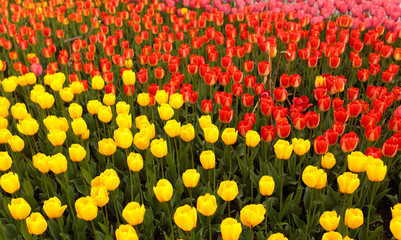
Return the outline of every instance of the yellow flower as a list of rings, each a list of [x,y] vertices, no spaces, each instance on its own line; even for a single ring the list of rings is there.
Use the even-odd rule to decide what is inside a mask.
[[[210,115],[205,115],[201,116],[198,120],[201,128],[203,131],[204,129],[205,128],[211,124],[212,124],[211,117]]]
[[[55,101],[54,96],[49,93],[45,92],[37,96],[37,101],[39,105],[42,109],[50,109],[53,105]]]
[[[182,106],[184,102],[183,97],[180,93],[175,93],[171,95],[169,101],[169,105],[171,105],[174,109],[178,109]]]
[[[387,171],[387,166],[385,166],[382,160],[378,159],[373,159],[367,164],[366,171],[367,175],[369,180],[373,182],[379,182],[383,181],[386,175]]]
[[[167,120],[172,119],[170,118],[174,115],[174,111],[173,108],[168,104],[164,103],[159,106],[158,108],[158,112],[161,119],[162,120]]]
[[[102,77],[98,75],[97,75],[92,78],[92,88],[96,90],[102,90],[104,87],[105,83]]]
[[[167,142],[163,139],[154,139],[151,143],[151,144],[150,148],[153,155],[158,158],[161,158],[167,155]]]
[[[21,120],[27,117],[28,115],[27,108],[26,110],[26,105],[23,103],[17,103],[11,107],[11,111],[13,118],[18,119],[16,120]]]
[[[15,199],[11,199],[11,203],[9,205],[8,203],[8,208],[11,214],[15,220],[22,220],[29,216],[30,212],[31,212],[31,208],[27,201],[25,199],[21,198],[17,198]]]
[[[183,141],[188,142],[192,141],[194,139],[195,135],[195,130],[192,124],[191,123],[187,123],[189,124],[184,125],[181,127],[180,136]]]
[[[326,85],[326,81],[325,77],[321,76],[316,76],[315,81],[315,87],[325,87]]]
[[[320,225],[328,232],[336,230],[339,224],[340,218],[340,216],[338,216],[336,211],[326,211],[320,216],[319,221]]]
[[[130,110],[130,105],[123,101],[119,101],[116,105],[116,110],[117,114],[129,114]]]
[[[116,145],[121,148],[125,149],[129,148],[132,144],[133,140],[132,131],[127,128],[118,128],[118,129],[114,131],[114,137]]]
[[[145,208],[143,204],[141,205],[137,202],[131,202],[127,204],[123,210],[122,213],[123,218],[131,225],[135,226],[141,224],[143,221],[145,213]]]
[[[322,156],[321,160],[321,164],[323,168],[327,169],[331,169],[336,164],[336,160],[334,155],[332,153],[328,152],[326,154]]]
[[[338,175],[337,181],[341,192],[345,194],[353,194],[355,190],[359,187],[360,183],[360,181],[358,177],[358,174],[356,174],[349,172],[345,172],[345,173],[339,176]]]
[[[140,132],[144,133],[148,136],[149,140],[153,139],[155,136],[155,126],[153,123],[148,125],[145,127],[144,125],[140,130]]]
[[[8,143],[10,146],[13,152],[21,152],[24,148],[25,144],[23,139],[16,135],[13,135],[15,136],[11,136],[8,140]]]
[[[116,122],[119,128],[125,128],[130,129],[132,126],[132,119],[131,114],[123,113],[122,114],[118,114],[116,118]]]
[[[36,134],[39,129],[39,125],[37,121],[31,117],[28,117],[20,121],[20,124],[17,124],[17,127],[20,132],[25,135],[30,136]]]
[[[0,151],[0,171],[6,171],[10,169],[8,168],[10,168],[12,164],[12,160],[7,151]]]
[[[247,227],[254,227],[261,223],[265,218],[266,210],[262,204],[252,204],[245,206],[240,212],[240,218],[243,225]]]
[[[109,156],[115,153],[117,146],[113,139],[111,138],[105,138],[98,142],[98,148],[100,153],[105,156]]]
[[[185,187],[190,188],[195,188],[197,185],[199,181],[200,175],[196,170],[197,169],[188,169],[183,173],[182,177]]]
[[[76,103],[72,103],[69,107],[68,110],[69,114],[72,119],[81,118],[83,110],[81,105],[80,105]]]
[[[206,142],[214,144],[212,143],[214,143],[218,140],[219,136],[219,131],[218,127],[212,124],[209,125],[203,129],[204,133],[204,135]]]
[[[166,104],[168,101],[168,97],[169,97],[167,92],[163,89],[161,90],[159,90],[156,92],[155,99],[159,105]]]
[[[104,185],[107,189],[109,191],[113,191],[119,186],[120,182],[120,180],[115,170],[113,169],[106,169],[105,171],[100,174],[100,178],[102,185]]]
[[[98,207],[102,207],[106,205],[109,201],[109,194],[107,189],[106,186],[100,185],[98,186],[92,186],[91,188],[90,195],[96,203],[96,204]],[[100,180],[100,177],[99,178]]]
[[[111,106],[115,104],[116,97],[115,94],[111,93],[107,94],[105,94],[103,98],[103,103],[108,106]]]
[[[125,61],[125,65],[126,67],[131,69],[133,66],[133,61],[130,59],[129,59]]]
[[[245,139],[246,137],[246,145],[249,147],[255,147],[259,144],[260,140],[260,136],[257,132],[253,130],[249,130],[246,134]]]
[[[135,118],[135,126],[139,129],[148,125],[150,125],[149,121],[146,115],[141,115]]]
[[[85,89],[82,83],[78,81],[75,81],[71,83],[69,87],[71,88],[74,95],[78,95],[82,93]]]
[[[214,195],[210,195],[209,193],[204,194],[206,195],[200,196],[198,197],[197,204],[197,209],[202,215],[207,216],[212,216],[215,212],[217,208],[216,198]]]
[[[98,208],[96,203],[94,199],[93,198],[88,196],[89,197],[82,197],[78,199],[75,203],[75,208],[77,213],[77,217],[86,221],[91,221],[97,217],[98,212]]]
[[[268,239],[266,240],[288,240],[287,236],[286,238],[282,233],[277,233],[270,235]]]
[[[126,85],[134,85],[136,80],[136,77],[135,72],[134,72],[131,70],[125,70],[122,75],[123,81],[125,86]]]
[[[36,213],[32,213],[27,219],[26,217],[26,222],[29,233],[35,235],[40,235],[44,233],[46,231],[48,224],[44,217],[39,213],[38,212],[34,212]]]
[[[363,213],[360,209],[356,208],[349,208],[351,209],[347,209],[345,213],[345,218],[344,222],[346,226],[352,229],[360,228],[359,227],[363,225],[364,219]]]
[[[138,238],[137,234],[135,230],[131,225],[127,224],[125,225],[120,225],[118,229],[117,228],[115,232],[116,238],[118,240],[138,240]]]
[[[213,169],[215,166],[215,154],[210,150],[205,150],[207,151],[202,151],[200,155],[200,161],[203,168],[207,170],[209,169]]]
[[[61,202],[57,197],[53,197],[49,199],[44,201],[44,205],[43,208],[47,216],[48,217],[54,219],[52,218],[57,218],[61,217],[67,207],[67,205],[61,206]]]
[[[67,169],[67,160],[65,156],[63,154],[59,153],[58,154],[51,156],[49,162],[48,161],[49,167],[49,168],[53,173],[57,174],[64,173]]]
[[[221,223],[220,227],[223,240],[238,240],[242,231],[242,227],[241,225],[236,219],[232,218],[225,218]]]
[[[18,81],[16,77],[14,77],[4,78],[1,84],[5,92],[10,93],[14,92],[16,88],[18,85]]]
[[[50,157],[45,155],[46,154],[40,153],[38,153],[32,157],[34,167],[39,170],[39,171],[43,173],[47,173],[50,169],[49,163],[50,159]]]
[[[45,88],[41,85],[35,85],[33,89],[30,92],[30,98],[32,102],[37,103],[38,103],[38,96],[44,93],[45,93]]]
[[[237,140],[238,135],[238,131],[235,130],[235,128],[227,128],[223,130],[221,137],[225,145],[233,145]]]
[[[53,146],[59,146],[63,145],[64,142],[66,138],[66,133],[63,131],[59,129],[51,129],[47,135],[48,140],[50,141]]]
[[[102,103],[100,101],[96,100],[90,100],[87,105],[87,109],[90,114],[95,115],[98,113],[99,109],[102,105]]]
[[[184,231],[190,231],[196,227],[197,221],[197,212],[195,208],[191,207],[187,204],[185,205],[177,208],[174,215],[174,221],[178,227],[182,229]]]
[[[74,94],[71,88],[70,87],[66,87],[62,89],[59,92],[59,94],[61,98],[64,102],[71,102],[73,100],[74,96]]]
[[[148,106],[150,102],[150,98],[149,93],[139,93],[137,97],[137,101],[140,106],[144,107]]]
[[[166,179],[160,179],[155,187],[153,187],[153,192],[154,190],[155,195],[159,202],[166,202],[170,200],[173,194],[173,187],[170,182]]]
[[[142,156],[138,153],[135,153],[131,152],[127,158],[127,164],[130,170],[134,172],[139,172],[143,167],[143,160]]]
[[[364,154],[363,153],[358,151],[350,152],[352,153],[347,156],[348,169],[351,171],[356,173],[363,172],[366,170],[366,167],[368,163],[368,157]]]
[[[19,178],[17,173],[9,172],[1,176],[0,181],[2,189],[6,192],[10,194],[12,194],[19,190],[20,189],[20,185]]]
[[[264,177],[263,175],[259,182],[259,188],[261,195],[266,196],[271,196],[273,193],[275,187],[275,183],[272,177],[270,176],[265,175]]]
[[[143,132],[139,132],[135,134],[134,138],[134,142],[135,146],[141,150],[144,150],[148,148],[150,143],[150,142],[149,138],[147,134]]]
[[[293,150],[293,147],[288,141],[280,139],[275,143],[274,148],[275,154],[277,158],[282,160],[286,160],[290,158]]]
[[[178,122],[174,119],[167,121],[164,127],[164,129],[168,136],[172,138],[175,137],[179,136],[181,131],[181,123]]]
[[[8,126],[8,122],[7,118],[0,117],[0,129],[6,129]]]
[[[238,187],[236,182],[235,181],[231,181],[227,180],[222,182],[221,182],[217,192],[220,197],[225,201],[231,201],[235,199],[239,192],[238,191]]]
[[[84,119],[82,118],[75,118],[77,119],[73,119],[72,123],[71,121],[71,126],[75,135],[80,136],[84,135],[88,130],[87,125]]]
[[[0,144],[7,144],[9,140],[12,136],[11,132],[7,129],[0,129]]]
[[[111,121],[113,116],[112,111],[110,106],[101,106],[99,109],[97,116],[98,116],[98,119],[104,123],[107,123]]]
[[[401,217],[395,217],[397,218],[393,218],[390,222],[390,229],[393,235],[396,239],[401,239]]]
[[[78,144],[72,144],[69,149],[69,154],[71,161],[75,162],[79,162],[83,160],[84,159],[86,155],[86,151],[84,147]]]
[[[311,144],[309,140],[308,140],[293,138],[292,140],[292,144],[294,152],[299,156],[301,156],[305,154],[310,150]]]
[[[312,188],[321,189],[326,186],[327,178],[327,173],[323,172],[325,171],[321,169],[318,169],[317,167],[309,165],[304,170],[302,174],[302,179],[305,184],[309,187]]]
[[[331,231],[329,232],[327,232],[323,234],[322,239],[323,240],[341,240],[343,239],[341,234],[337,232]]]
[[[398,204],[397,204],[392,208],[391,209],[392,214],[392,218],[395,218],[401,216],[401,203],[400,203]]]

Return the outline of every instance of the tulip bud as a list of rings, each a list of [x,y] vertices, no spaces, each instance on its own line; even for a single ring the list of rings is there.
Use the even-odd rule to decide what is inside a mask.
[[[242,227],[241,225],[236,219],[232,218],[225,218],[221,223],[220,227],[223,240],[238,240],[240,236],[242,231]]]
[[[157,183],[155,187],[153,187],[153,192],[154,190],[155,195],[159,202],[165,202],[170,201],[171,198],[173,194],[173,187],[169,181],[165,179],[160,179]]]
[[[235,181],[231,181],[228,180],[221,182],[217,192],[220,197],[225,201],[231,201],[235,199],[238,194],[238,187],[236,182]]]
[[[266,211],[265,207],[261,204],[251,204],[242,208],[240,212],[240,217],[241,221],[244,226],[253,228],[254,227],[258,225],[263,221],[265,217]]]
[[[53,197],[49,199],[44,201],[44,203],[43,208],[47,216],[48,217],[54,219],[52,218],[57,218],[61,217],[67,207],[67,205],[61,206],[61,202],[57,197]]]
[[[334,231],[336,230],[339,224],[340,218],[341,217],[337,215],[336,211],[325,211],[320,217],[319,222],[320,224],[327,232]]]
[[[19,178],[17,173],[10,172],[1,176],[0,181],[2,189],[6,192],[10,194],[12,194],[19,190],[20,189],[20,185]]]
[[[93,198],[88,196],[89,197],[82,197],[78,199],[75,203],[75,208],[77,213],[77,217],[86,221],[91,221],[97,217],[98,212],[98,208],[94,199]]]
[[[141,224],[143,221],[144,220],[145,208],[143,204],[141,206],[139,203],[135,202],[131,202],[127,204],[123,210],[122,213],[123,218],[131,225],[134,226]]]
[[[356,229],[363,225],[364,219],[363,213],[360,209],[356,208],[349,208],[351,209],[346,209],[344,222],[346,226],[352,229]]]
[[[26,218],[27,218],[31,211],[31,208],[29,204],[25,199],[21,198],[16,198],[18,199],[11,199],[11,203],[9,205],[8,203],[8,208],[12,216],[15,220],[22,220]]]

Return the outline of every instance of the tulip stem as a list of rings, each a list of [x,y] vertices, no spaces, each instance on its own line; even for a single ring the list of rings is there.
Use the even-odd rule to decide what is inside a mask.
[[[307,221],[306,232],[304,233],[308,234],[309,227],[310,221],[311,212],[312,208],[313,197],[314,189],[312,188],[310,188],[310,198],[309,209],[307,213]]]
[[[96,232],[96,231],[93,221],[91,221],[91,224],[94,232],[95,238],[97,240],[98,240],[98,238]]]
[[[230,145],[227,145],[228,149],[229,161],[229,180],[231,179],[232,165],[232,158],[230,150]]]
[[[211,219],[209,215],[208,219],[209,229],[209,240],[212,240],[212,234],[211,223]]]
[[[191,207],[193,207],[193,203],[192,194],[192,188],[189,188],[190,202]]]
[[[141,184],[139,173],[138,171],[137,173],[137,177],[138,185],[140,192],[141,203],[144,204],[143,195]]]
[[[266,210],[265,228],[266,235],[267,237],[268,231],[268,213]],[[268,209],[268,197],[266,194],[266,209]]]
[[[170,225],[171,229],[172,239],[174,239],[174,228],[172,223],[172,219],[170,211],[168,202],[165,202],[167,211],[168,213]]]
[[[130,179],[130,185],[131,197],[131,201],[134,201],[134,196],[133,191],[134,193],[133,188],[133,182],[131,170],[129,171]]]
[[[180,164],[179,155],[177,147],[176,138],[174,138],[175,149],[177,157],[176,156],[177,164],[177,175],[179,178],[180,174]]]
[[[163,158],[160,158],[161,168],[162,178],[164,179],[165,178],[164,175],[163,160]]]
[[[45,189],[47,194],[47,197],[50,198],[49,192],[48,189],[45,178],[47,177],[45,176],[44,177],[43,179],[42,177],[43,184],[45,185]],[[45,175],[45,174],[43,172],[43,175]]]
[[[120,225],[119,214],[117,206],[117,196],[114,190],[112,193],[113,197],[115,212],[115,217],[116,215],[118,225]]]
[[[85,188],[85,192],[88,196],[89,193],[86,185],[86,180],[85,180],[82,167],[80,163],[78,163],[81,173],[83,182]]]
[[[279,160],[281,161],[280,166],[280,177],[281,181],[280,188],[280,213],[282,209],[283,195],[283,189],[284,179],[283,172],[284,164],[284,160]]]
[[[230,207],[230,201],[227,202],[228,210],[228,216],[229,218],[231,214]]]
[[[63,240],[67,239],[66,238],[64,233],[63,228],[60,222],[59,218],[56,219],[56,220],[60,229]]]
[[[72,203],[70,199],[69,189],[68,180],[67,182],[68,174],[67,172],[64,172],[64,178],[61,179],[64,179],[65,189],[67,194],[67,198],[69,205],[74,224],[76,223],[75,215],[72,207]]]
[[[366,232],[365,236],[368,236],[369,231],[370,219],[371,210],[374,198],[376,193],[377,187],[377,186],[376,182],[373,182],[373,186],[370,202],[368,210],[367,224],[366,228]]]
[[[250,227],[249,235],[249,239],[252,240],[253,238],[253,229],[254,228]]]

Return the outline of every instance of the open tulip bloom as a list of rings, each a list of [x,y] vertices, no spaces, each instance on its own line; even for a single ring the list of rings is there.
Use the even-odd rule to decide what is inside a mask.
[[[6,239],[28,238],[59,239],[82,239],[89,235],[94,239],[265,239],[377,239],[381,237],[401,239],[401,208],[398,203],[401,165],[401,72],[401,0],[387,1],[261,0],[120,0],[75,0],[12,1],[0,0],[0,184],[3,203],[0,207],[0,218]]]

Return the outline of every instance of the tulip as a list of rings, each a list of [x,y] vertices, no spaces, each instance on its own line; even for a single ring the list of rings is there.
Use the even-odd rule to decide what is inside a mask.
[[[37,102],[39,105],[41,109],[50,109],[53,105],[55,101],[54,96],[49,93],[45,92],[37,96]]]
[[[235,199],[239,192],[238,191],[238,187],[236,182],[235,181],[231,181],[227,180],[221,182],[217,192],[220,197],[225,201],[229,202]]]
[[[299,156],[301,156],[308,152],[310,148],[310,141],[308,140],[293,138],[292,140],[292,144],[294,152]]]
[[[350,172],[345,172],[345,173],[337,177],[337,181],[339,186],[340,192],[342,192],[344,194],[353,194],[360,184],[360,179],[359,181],[358,175]]]
[[[395,156],[399,147],[398,148],[398,144],[396,140],[392,138],[390,138],[385,141],[382,146],[382,154],[386,157],[387,157],[391,158]]]
[[[218,139],[219,135],[219,132],[218,127],[212,124],[209,125],[203,129],[204,133],[204,135],[206,142],[214,144]]]
[[[139,172],[143,167],[143,160],[142,156],[138,153],[135,153],[131,152],[127,158],[127,164],[130,170],[134,172]]]
[[[164,90],[157,90],[155,97],[155,99],[159,105],[162,105],[167,103],[168,102],[168,98],[169,96],[167,92],[163,89]]]
[[[270,176],[265,175],[264,177],[263,175],[259,181],[259,188],[261,195],[266,196],[271,196],[273,193],[275,187],[275,183],[272,177]]]
[[[10,194],[12,194],[19,190],[20,189],[20,185],[19,178],[17,173],[10,172],[1,176],[0,181],[2,189],[6,192]]]
[[[153,155],[158,158],[162,158],[167,155],[167,142],[163,139],[156,139],[152,141],[151,144],[150,148]]]
[[[196,187],[199,181],[200,175],[196,170],[197,169],[188,169],[183,173],[182,177],[185,187],[189,188],[193,188]]]
[[[132,145],[133,139],[132,133],[130,129],[126,128],[118,128],[118,129],[114,131],[114,137],[116,145],[121,148],[126,149],[130,147]]]
[[[171,198],[173,194],[173,187],[169,181],[165,179],[160,179],[157,183],[155,187],[153,187],[153,192],[154,190],[155,195],[159,202],[165,202],[170,201]]]
[[[216,198],[214,195],[210,195],[209,193],[204,194],[206,195],[200,196],[198,197],[197,204],[197,209],[202,215],[207,216],[212,216],[215,212],[217,208]]]
[[[360,209],[356,208],[349,208],[351,209],[346,209],[344,222],[346,226],[352,229],[356,229],[363,225],[364,219],[363,213]]]
[[[120,180],[115,170],[113,169],[106,169],[105,171],[100,174],[100,178],[102,185],[104,185],[107,189],[109,191],[113,191],[119,186],[120,182]]]
[[[95,90],[102,90],[104,87],[105,83],[102,77],[97,75],[92,78],[92,88]]]
[[[184,101],[182,94],[178,93],[175,93],[171,95],[169,100],[169,104],[172,108],[177,109],[178,109],[183,105]]]
[[[387,166],[385,166],[382,160],[378,159],[372,159],[374,160],[370,160],[366,167],[366,172],[369,180],[373,182],[379,182],[383,181],[386,175],[387,171]]]
[[[0,171],[6,171],[10,168],[12,164],[12,160],[7,151],[0,151]]]
[[[32,213],[26,220],[27,227],[30,234],[39,235],[43,234],[46,231],[48,224],[44,217],[39,213],[37,212],[33,213]]]
[[[241,225],[236,219],[232,218],[225,218],[221,223],[220,227],[223,240],[238,240],[242,231],[242,227]]]
[[[159,115],[162,120],[167,120],[172,119],[170,118],[174,115],[174,111],[173,109],[169,104],[163,103],[159,108],[158,106],[158,111]]]
[[[286,238],[282,233],[277,233],[270,235],[268,239],[266,240],[288,240],[287,236]]]
[[[280,139],[275,143],[274,148],[275,154],[278,159],[285,160],[289,159],[291,155],[293,150],[293,147],[288,141]]]
[[[39,125],[36,120],[30,117],[27,117],[20,122],[20,124],[17,124],[17,127],[20,132],[25,135],[30,136],[36,134],[39,128]]]
[[[198,119],[199,123],[200,126],[202,130],[203,130],[207,127],[212,124],[211,120],[211,116],[209,115],[204,115],[202,116]]]
[[[38,153],[32,157],[33,164],[35,168],[37,168],[40,172],[45,173],[47,173],[50,169],[49,165],[50,157],[45,155],[41,153]]]
[[[354,150],[358,144],[359,140],[359,139],[356,133],[354,132],[349,132],[351,133],[344,134],[340,141],[340,145],[343,152],[350,152],[354,151]]]
[[[309,165],[304,170],[302,174],[302,179],[305,184],[309,187],[312,188],[321,189],[326,186],[327,178],[327,173],[326,173],[321,169],[319,169],[316,167]]]
[[[85,135],[85,134],[88,130],[87,125],[84,119],[82,118],[75,118],[77,119],[73,119],[72,123],[71,121],[71,126],[75,135],[80,136]]]
[[[134,72],[131,70],[125,70],[122,75],[122,80],[123,78],[124,85],[134,85],[136,80],[136,77],[135,72]]]
[[[197,223],[197,213],[196,208],[190,206],[186,204],[186,205],[177,208],[175,213],[174,216],[174,221],[178,227],[182,229],[183,231],[187,231],[188,232],[195,228]]]
[[[53,146],[59,146],[63,145],[64,142],[66,138],[66,133],[63,131],[59,129],[51,129],[47,135],[47,137],[50,142]]]
[[[223,130],[221,137],[225,145],[233,145],[237,140],[238,135],[238,131],[235,130],[235,128],[227,128]]]
[[[89,101],[88,101],[87,105],[87,109],[90,114],[95,115],[98,113],[99,109],[102,105],[102,103],[97,100],[91,100]],[[118,104],[117,105],[118,107]]]
[[[323,168],[327,169],[331,169],[336,164],[336,160],[334,155],[332,153],[328,152],[326,154],[322,156],[321,160],[321,164]]]
[[[146,134],[149,140],[153,139],[155,136],[155,126],[154,124],[151,124],[147,125],[142,125],[140,131],[141,132]]]
[[[320,217],[319,222],[320,224],[327,232],[334,231],[336,230],[339,224],[340,218],[341,217],[337,215],[336,211],[325,211]]]
[[[83,109],[82,108],[79,104],[75,103],[73,103],[69,106],[68,110],[69,114],[72,119],[81,118]]]
[[[391,232],[396,239],[401,239],[401,217],[397,217],[393,218],[390,222],[390,228]]]
[[[31,208],[29,204],[25,199],[21,198],[17,198],[15,199],[11,199],[11,203],[9,205],[8,203],[8,208],[12,216],[15,220],[22,220],[28,217],[31,212]]]
[[[260,224],[265,218],[266,211],[265,207],[261,204],[251,204],[242,208],[240,212],[240,217],[242,224],[248,227],[252,228]]]
[[[327,232],[323,234],[322,239],[323,240],[343,240],[342,235],[340,233],[332,231],[328,232]]]
[[[395,205],[393,205],[395,206],[391,208],[392,216],[392,218],[400,217],[401,215],[401,205],[400,203]]]
[[[215,166],[215,155],[212,150],[208,150],[206,151],[202,151],[200,155],[200,160],[202,167],[206,170],[213,169]]]
[[[188,142],[192,141],[194,139],[195,135],[195,130],[191,123],[189,123],[187,124],[182,126],[180,132],[180,136],[183,141]]]
[[[223,106],[223,108],[219,110],[219,120],[223,123],[229,123],[231,122],[234,115],[234,110],[233,110],[228,106]]]
[[[113,114],[110,106],[101,106],[98,111],[97,115],[99,120],[104,123],[108,123],[112,120]]]
[[[73,100],[74,96],[73,90],[69,87],[64,87],[66,88],[62,88],[59,92],[60,98],[65,102],[71,102]],[[52,89],[55,91],[57,90]]]
[[[57,174],[64,173],[67,169],[67,160],[65,156],[63,154],[59,153],[58,154],[51,156],[49,162],[48,160],[49,168],[53,173]]]
[[[61,206],[61,202],[57,197],[53,197],[49,199],[44,201],[44,203],[43,208],[47,216],[48,217],[54,219],[52,218],[57,218],[61,217],[67,207],[67,205]]]
[[[137,240],[139,239],[137,234],[133,226],[132,226],[128,224],[124,225],[121,225],[117,228],[115,232],[116,238],[118,240]]]
[[[119,128],[124,128],[131,129],[132,125],[132,119],[131,114],[125,113],[119,113],[116,118],[116,122]]]
[[[74,162],[78,162],[82,161],[85,157],[86,156],[86,152],[85,148],[78,144],[72,144],[69,149],[69,153],[70,159]]]
[[[164,127],[164,129],[168,136],[172,138],[175,137],[179,136],[181,131],[181,123],[180,123],[173,119],[174,120],[171,120],[167,121]]]
[[[144,150],[148,148],[150,144],[150,142],[149,138],[147,134],[143,132],[139,132],[135,134],[134,138],[134,142],[135,146],[141,150]]]
[[[368,158],[362,152],[356,151],[347,156],[347,165],[349,170],[356,173],[363,172],[366,170],[366,167],[368,163]]]
[[[131,225],[134,226],[141,224],[143,221],[144,220],[145,208],[143,204],[141,206],[139,203],[135,202],[131,202],[127,204],[123,210],[122,213],[123,218]]]
[[[328,150],[329,143],[327,139],[326,138],[322,136],[318,136],[314,141],[314,149],[317,154],[321,155],[325,154]]]
[[[98,208],[96,203],[94,199],[93,198],[88,196],[89,197],[82,197],[76,200],[75,204],[75,208],[77,213],[77,217],[86,221],[91,221],[97,217],[98,212]]]

